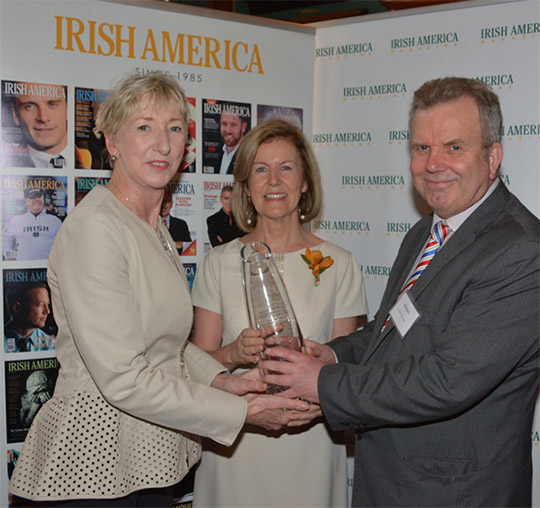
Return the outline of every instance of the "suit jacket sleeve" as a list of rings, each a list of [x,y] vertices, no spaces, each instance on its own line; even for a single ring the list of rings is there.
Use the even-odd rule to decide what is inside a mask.
[[[540,298],[538,281],[540,276],[539,261],[538,221],[530,219],[526,228],[512,218],[512,213],[504,214],[499,212],[498,223],[489,231],[462,226],[437,255],[411,291],[421,316],[402,340],[392,325],[383,334],[379,333],[391,305],[386,293],[383,301],[387,302],[381,309],[367,346],[366,339],[369,329],[339,340],[333,346],[341,363],[322,367],[318,384],[321,403],[325,415],[332,427],[364,429],[388,424],[411,425],[435,421],[457,415],[472,407],[503,383],[515,378],[530,379],[537,377],[539,338],[538,302]]]
[[[220,245],[221,243],[218,238],[219,230],[218,216],[219,215],[215,214],[208,217],[207,220],[208,234],[210,242],[213,247]]]
[[[358,364],[360,363],[368,347],[373,331],[376,319],[375,319],[365,325],[362,329],[352,333],[347,336],[337,338],[327,344],[333,349],[336,354],[339,364],[344,362]]]
[[[170,227],[169,229],[171,236],[175,242],[179,241],[186,242],[190,242],[191,238],[188,225],[187,225],[186,221],[170,216]]]

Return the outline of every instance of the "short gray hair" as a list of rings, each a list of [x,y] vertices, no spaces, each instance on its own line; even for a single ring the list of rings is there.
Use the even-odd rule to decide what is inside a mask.
[[[503,118],[498,97],[490,86],[479,80],[459,77],[445,77],[426,82],[415,92],[409,113],[409,131],[417,110],[424,110],[436,105],[453,101],[463,97],[471,97],[478,106],[480,125],[482,133],[483,148],[487,149],[495,143],[500,143],[502,138],[502,132]]]

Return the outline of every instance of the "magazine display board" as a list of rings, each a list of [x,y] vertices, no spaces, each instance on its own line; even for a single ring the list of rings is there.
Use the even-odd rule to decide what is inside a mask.
[[[241,136],[265,119],[284,115],[311,134],[315,29],[154,1],[143,2],[83,0],[75,2],[30,0],[1,2],[0,9],[1,106],[0,175],[2,249],[0,293],[4,302],[22,294],[24,298],[39,298],[43,305],[50,303],[45,274],[47,257],[56,234],[66,216],[95,185],[107,184],[111,171],[102,140],[94,135],[96,113],[118,78],[126,74],[162,70],[174,76],[187,93],[190,105],[189,142],[177,177],[170,183],[171,205],[170,215],[183,232],[181,255],[191,285],[199,259],[211,248],[206,218],[221,210],[221,190],[232,183],[233,175],[220,169],[225,135],[223,124],[240,121]],[[32,327],[30,347],[11,326],[13,309],[5,303],[2,318],[4,341],[0,374],[4,382],[1,396],[0,442],[8,464],[0,469],[0,506],[7,506],[7,483],[32,419],[53,391],[58,369],[54,348],[56,332],[53,308],[48,307]],[[45,123],[31,111],[38,108],[47,108],[51,139],[32,131],[32,121]],[[38,147],[57,144],[59,157],[52,162]],[[18,19],[24,19],[24,33],[40,35],[22,37]]]
[[[539,87],[540,65],[540,5],[537,0],[485,4],[473,3],[443,5],[438,9],[415,9],[392,17],[376,15],[316,24],[315,85],[313,143],[321,167],[325,197],[323,215],[313,223],[313,232],[321,237],[338,243],[352,252],[363,269],[370,311],[376,312],[398,249],[405,235],[421,216],[429,212],[414,193],[409,170],[408,131],[408,110],[414,91],[427,80],[452,75],[479,79],[493,86],[500,98],[504,118],[502,180],[535,215],[540,216],[540,98]],[[537,405],[536,418],[531,437],[535,469],[533,493],[534,505],[540,507],[540,410]]]

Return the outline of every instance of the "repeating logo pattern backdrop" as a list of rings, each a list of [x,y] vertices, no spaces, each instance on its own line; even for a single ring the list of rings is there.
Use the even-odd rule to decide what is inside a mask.
[[[170,212],[182,234],[180,251],[190,286],[195,275],[198,261],[211,247],[206,218],[221,210],[221,190],[232,183],[232,174],[220,170],[225,135],[221,114],[226,112],[229,125],[240,119],[240,132],[246,133],[262,120],[280,115],[311,133],[315,29],[308,27],[292,28],[274,21],[261,25],[201,16],[199,10],[148,1],[152,8],[143,8],[141,2],[121,5],[115,2],[88,0],[74,2],[30,0],[26,2],[7,1],[0,4],[1,25],[0,38],[1,76],[0,197],[2,237],[2,283],[0,290],[5,307],[1,319],[4,333],[0,374],[3,384],[0,393],[0,441],[5,465],[0,467],[0,506],[8,505],[7,484],[33,417],[52,394],[58,370],[54,349],[57,330],[46,284],[47,257],[54,237],[66,216],[94,186],[108,183],[111,172],[103,141],[94,135],[95,116],[117,78],[132,71],[141,74],[158,69],[174,75],[186,92],[190,107],[189,141],[178,176],[167,187],[171,195]],[[37,37],[23,37],[12,20],[24,18],[26,34],[41,34]],[[28,311],[22,312],[15,302],[23,300]]]
[[[364,17],[339,22],[313,24],[317,28],[315,58],[313,144],[322,169],[325,200],[323,215],[312,225],[316,234],[340,244],[352,251],[363,269],[371,312],[377,311],[391,266],[403,237],[418,218],[429,211],[414,192],[409,172],[408,131],[408,110],[414,91],[426,80],[450,75],[476,78],[491,84],[500,97],[504,118],[502,180],[534,214],[540,215],[540,3],[536,0],[528,0],[431,12],[425,9],[394,18]],[[540,409],[538,409],[531,439],[535,466],[534,505],[540,507]]]

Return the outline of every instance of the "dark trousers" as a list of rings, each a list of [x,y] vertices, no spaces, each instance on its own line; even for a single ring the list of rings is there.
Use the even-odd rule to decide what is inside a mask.
[[[169,487],[146,489],[140,490],[122,498],[108,499],[86,499],[62,501],[40,502],[31,501],[21,498],[14,498],[11,506],[23,508],[23,507],[62,508],[78,507],[95,508],[135,507],[140,508],[158,508],[162,507],[171,508],[173,501],[173,492],[174,486]]]

